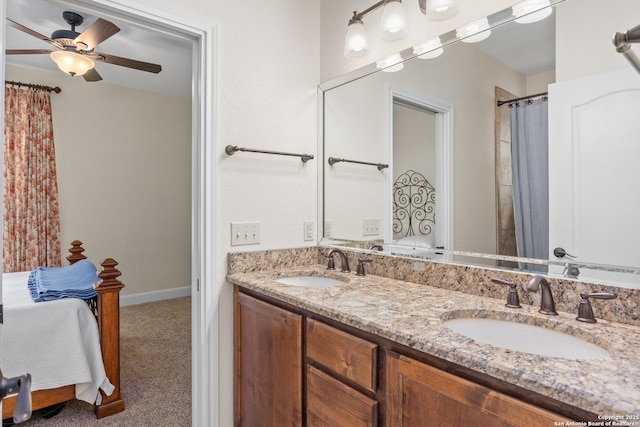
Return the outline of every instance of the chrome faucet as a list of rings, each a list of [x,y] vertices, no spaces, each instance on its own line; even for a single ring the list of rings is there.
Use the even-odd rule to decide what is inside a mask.
[[[530,291],[537,292],[540,288],[542,293],[541,300],[541,307],[539,312],[546,315],[557,315],[553,298],[548,281],[542,276],[536,275],[530,281],[527,286],[527,289]]]
[[[341,250],[336,248],[332,248],[326,252],[325,256],[329,259],[327,269],[330,270],[334,270],[335,268],[333,257],[334,253],[340,254],[341,260],[341,272],[345,273],[349,273],[350,271],[347,255]]]

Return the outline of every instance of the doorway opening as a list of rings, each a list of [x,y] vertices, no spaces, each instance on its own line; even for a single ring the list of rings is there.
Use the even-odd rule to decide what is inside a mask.
[[[217,381],[217,338],[218,324],[215,303],[219,291],[216,287],[215,274],[217,269],[215,263],[215,228],[214,203],[216,195],[215,177],[214,110],[215,82],[213,69],[215,25],[207,23],[199,17],[192,19],[155,8],[134,0],[126,3],[109,0],[93,1],[83,0],[72,2],[50,0],[72,8],[81,8],[99,16],[112,17],[167,34],[191,40],[192,64],[191,84],[192,88],[191,118],[191,185],[190,276],[192,332],[192,425],[217,425],[218,402]],[[5,41],[6,33],[6,10],[3,6],[0,10],[0,33]],[[4,59],[4,48],[0,57]]]
[[[448,103],[418,94],[392,89],[390,96],[390,124],[389,147],[390,169],[388,191],[390,225],[385,238],[385,242],[398,242],[403,239],[412,246],[427,247],[452,250],[453,240],[452,179],[452,152],[453,148],[452,131],[453,109]]]

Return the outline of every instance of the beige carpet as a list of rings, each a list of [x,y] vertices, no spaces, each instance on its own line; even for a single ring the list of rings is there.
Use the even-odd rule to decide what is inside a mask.
[[[125,307],[121,308],[121,393],[125,402],[125,412],[97,420],[90,405],[83,402],[74,401],[70,403],[55,417],[48,419],[33,419],[19,426],[136,426],[191,426],[191,304],[190,297],[174,299]]]

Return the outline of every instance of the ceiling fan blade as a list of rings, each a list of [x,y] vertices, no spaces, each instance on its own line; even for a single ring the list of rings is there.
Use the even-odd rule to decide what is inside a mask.
[[[84,80],[88,82],[94,82],[102,80],[102,78],[99,74],[94,67],[86,72],[83,76]]]
[[[8,25],[21,31],[32,36],[51,44],[59,48],[63,48],[57,42],[42,34],[38,33],[38,32],[27,27],[12,20],[7,18]]]
[[[92,52],[91,58],[100,61],[111,64],[135,69],[148,72],[155,73],[159,73],[162,69],[161,65],[140,61],[107,54],[96,52]]]
[[[45,49],[7,49],[5,53],[7,54],[5,55],[12,55],[31,54],[48,54],[55,51],[51,50]]]
[[[96,46],[121,30],[114,24],[99,17],[95,22],[82,32],[74,41],[76,44],[81,43],[87,46],[84,50],[91,50]]]

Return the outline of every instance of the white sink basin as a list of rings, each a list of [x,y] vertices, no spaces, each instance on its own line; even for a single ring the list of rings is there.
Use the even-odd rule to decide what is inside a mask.
[[[461,318],[443,321],[443,325],[456,332],[481,343],[517,351],[551,357],[556,357],[572,359],[591,359],[606,358],[611,355],[602,348],[594,344],[573,336],[564,333],[549,329],[517,322],[482,318]]]
[[[276,279],[276,282],[287,285],[304,287],[325,288],[342,285],[346,282],[331,278],[319,276],[292,276],[290,277],[285,277]]]

